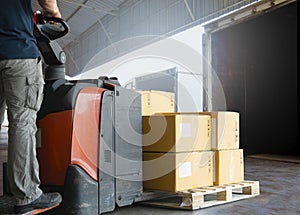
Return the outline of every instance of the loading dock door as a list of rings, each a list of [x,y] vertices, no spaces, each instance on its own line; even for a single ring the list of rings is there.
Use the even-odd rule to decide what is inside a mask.
[[[227,110],[237,111],[241,113],[241,135],[240,143],[246,154],[266,153],[279,154],[300,154],[297,138],[297,8],[296,1],[260,1],[235,13],[210,23],[205,26],[204,56],[208,59],[221,82],[226,100]],[[214,110],[216,103],[212,93],[214,86],[210,78],[212,71],[208,66],[205,71],[208,82],[206,86],[207,96],[212,98],[212,104],[206,104],[209,110]]]

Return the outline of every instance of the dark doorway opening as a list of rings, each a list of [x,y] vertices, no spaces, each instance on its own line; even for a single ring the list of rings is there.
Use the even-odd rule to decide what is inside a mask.
[[[217,73],[224,89],[228,110],[237,111],[241,113],[241,135],[240,144],[246,154],[264,153],[294,155],[300,155],[299,140],[298,142],[299,117],[297,117],[297,102],[299,102],[299,93],[297,89],[297,4],[295,2],[273,10],[249,20],[216,32],[212,34],[213,60],[213,67]]]

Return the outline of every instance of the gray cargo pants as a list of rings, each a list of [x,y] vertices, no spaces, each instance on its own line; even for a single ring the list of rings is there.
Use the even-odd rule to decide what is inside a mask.
[[[8,146],[8,175],[11,191],[14,195],[16,199],[16,205],[23,205],[28,204],[38,198],[42,193],[39,187],[40,183],[39,176],[39,167],[36,155],[36,141],[35,134],[37,129],[36,126],[36,114],[40,107],[42,100],[43,82],[41,63],[36,59],[13,59],[11,60],[0,60],[0,97],[4,97],[8,108],[9,133]]]
[[[0,97],[0,127],[4,121],[5,116],[5,112],[6,106],[5,99],[4,97]],[[0,128],[1,130],[1,126]]]

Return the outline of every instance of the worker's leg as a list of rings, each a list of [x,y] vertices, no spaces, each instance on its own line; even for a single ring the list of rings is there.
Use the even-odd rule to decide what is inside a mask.
[[[1,130],[1,125],[3,124],[5,116],[4,117],[5,113],[6,105],[4,97],[4,94],[2,97],[2,93],[0,93],[1,97],[0,95],[0,128]]]
[[[5,101],[4,92],[3,86],[2,75],[1,76],[2,72],[0,70],[0,128],[1,130],[1,126],[4,120],[4,117],[6,105]]]
[[[37,199],[43,193],[39,188],[40,183],[39,176],[39,168],[36,156],[36,141],[35,137],[36,129],[36,115],[41,103],[42,99],[43,80],[42,76],[41,65],[36,59],[23,59],[21,60],[11,60],[1,61],[2,64],[0,68],[5,68],[2,72],[3,83],[4,87],[5,97],[8,109],[9,130],[8,157],[8,175],[12,193],[13,193],[17,200],[16,205],[25,205]]]

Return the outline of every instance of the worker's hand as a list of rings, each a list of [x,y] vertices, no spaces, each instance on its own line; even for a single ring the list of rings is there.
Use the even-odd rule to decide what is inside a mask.
[[[51,17],[62,18],[59,10],[57,5],[57,1],[55,0],[38,0],[39,3],[44,10],[44,14],[47,16]]]
[[[48,11],[43,11],[43,14],[46,16],[51,17],[62,18],[62,17],[59,10],[58,9],[54,12],[52,13],[46,12]]]
[[[62,17],[59,10],[57,10],[57,12],[53,14],[52,13],[52,17],[61,18],[62,18]]]
[[[58,9],[57,12],[53,13],[50,13],[44,12],[45,16],[49,17],[62,18],[60,13]],[[47,23],[54,25],[58,24],[54,21],[47,21]]]

